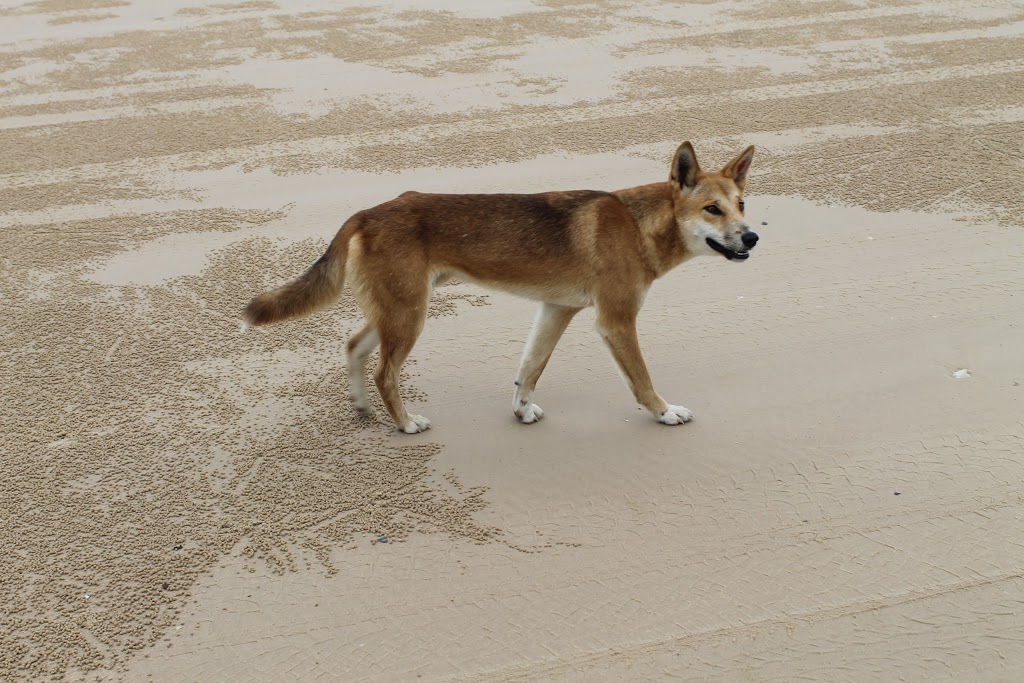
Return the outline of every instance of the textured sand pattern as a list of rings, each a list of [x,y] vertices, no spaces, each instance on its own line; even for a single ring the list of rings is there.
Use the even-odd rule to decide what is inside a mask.
[[[665,0],[392,0],[386,3],[15,0],[0,5],[0,300],[7,306],[0,343],[0,680],[275,680],[1019,680],[1024,677],[1024,511],[1018,485],[1024,478],[1024,322],[1020,257],[1024,243],[1024,4],[1003,0],[669,2]],[[641,320],[641,339],[659,391],[694,408],[699,420],[683,429],[660,429],[633,406],[585,312],[569,330],[538,390],[548,417],[530,429],[513,424],[507,402],[534,305],[455,283],[436,292],[423,338],[405,369],[405,397],[439,429],[411,439],[392,434],[375,394],[375,420],[357,420],[347,402],[343,342],[360,320],[351,298],[311,319],[239,336],[236,316],[250,296],[302,270],[350,213],[410,189],[467,192],[621,187],[661,179],[675,145],[690,138],[709,165],[756,143],[748,212],[763,241],[749,264],[697,261],[655,285]]]

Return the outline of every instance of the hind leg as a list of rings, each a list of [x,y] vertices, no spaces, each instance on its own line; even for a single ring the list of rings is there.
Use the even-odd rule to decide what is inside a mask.
[[[366,384],[366,362],[369,355],[380,343],[380,337],[373,325],[366,325],[363,329],[351,337],[347,345],[348,355],[348,371],[350,396],[357,413],[362,416],[367,416],[371,413]]]
[[[422,329],[427,309],[428,289],[425,282],[422,290],[411,295],[407,292],[399,298],[392,292],[391,302],[386,315],[381,316],[376,326],[380,339],[380,354],[374,377],[377,388],[389,413],[399,430],[409,434],[418,433],[430,428],[430,421],[420,415],[410,415],[404,405],[399,393],[399,376],[401,368],[412,349]]]

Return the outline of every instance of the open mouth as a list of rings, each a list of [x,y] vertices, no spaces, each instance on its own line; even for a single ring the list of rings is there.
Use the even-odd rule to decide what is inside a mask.
[[[730,260],[744,260],[750,257],[749,251],[745,250],[739,251],[734,251],[728,248],[709,237],[705,239],[709,246]]]

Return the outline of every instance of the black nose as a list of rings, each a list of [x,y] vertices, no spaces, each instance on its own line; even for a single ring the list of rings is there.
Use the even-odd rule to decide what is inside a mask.
[[[743,245],[749,249],[755,246],[759,238],[755,232],[749,231],[742,234],[742,241]]]

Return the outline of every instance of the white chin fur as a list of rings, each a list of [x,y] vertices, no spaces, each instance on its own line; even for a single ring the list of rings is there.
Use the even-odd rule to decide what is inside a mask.
[[[705,237],[700,237],[698,241],[693,244],[688,245],[691,254],[698,256],[703,255],[711,255],[722,256],[707,244]]]
[[[703,223],[699,223],[693,228],[688,246],[690,252],[696,255],[709,255],[718,253],[707,244],[706,239],[711,238],[721,243],[721,236],[719,233]]]

